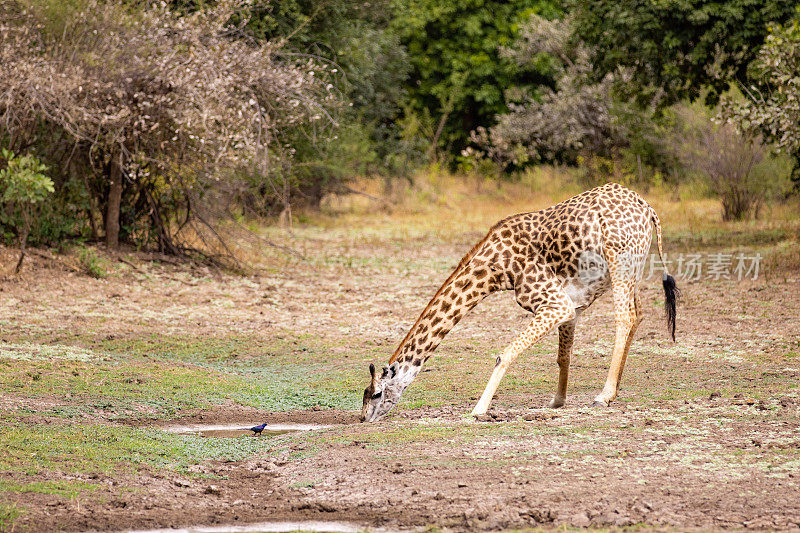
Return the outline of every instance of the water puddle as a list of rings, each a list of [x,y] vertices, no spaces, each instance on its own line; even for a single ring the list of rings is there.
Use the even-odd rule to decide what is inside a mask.
[[[368,530],[353,524],[338,522],[308,521],[299,521],[297,522],[267,522],[233,526],[234,525],[220,526],[194,526],[183,528],[178,528],[143,530],[130,530],[125,533],[274,533],[299,531],[341,533],[355,533]]]
[[[197,435],[203,437],[223,437],[232,438],[248,436],[255,436],[246,422],[239,424],[211,425],[208,424],[180,425],[166,427],[164,430],[168,432],[183,435]],[[261,433],[262,436],[270,436],[329,428],[332,425],[304,424],[267,424]]]

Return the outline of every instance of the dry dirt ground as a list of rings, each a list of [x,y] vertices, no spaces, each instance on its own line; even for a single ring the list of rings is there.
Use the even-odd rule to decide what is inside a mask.
[[[298,230],[309,258],[252,277],[223,274],[202,267],[150,262],[135,253],[101,258],[102,280],[71,270],[75,255],[53,261],[37,256],[29,261],[21,278],[0,281],[0,446],[0,525],[12,531],[114,530],[294,519],[347,521],[369,527],[469,530],[582,527],[683,529],[800,529],[800,273],[774,270],[754,281],[682,281],[677,344],[667,338],[658,276],[645,282],[643,299],[647,315],[633,342],[619,397],[608,410],[587,407],[603,383],[613,340],[613,307],[606,295],[584,314],[577,329],[566,408],[543,409],[554,390],[557,375],[552,334],[517,360],[501,385],[489,417],[479,422],[467,416],[488,378],[496,355],[530,320],[507,293],[491,296],[453,331],[390,417],[373,425],[356,422],[369,361],[384,362],[426,302],[479,233],[465,233],[450,240],[421,236],[382,237],[355,232]],[[331,424],[329,429],[259,438],[207,439],[162,434],[159,428],[176,421],[243,423],[292,421]],[[12,264],[11,250],[4,250],[3,265]]]

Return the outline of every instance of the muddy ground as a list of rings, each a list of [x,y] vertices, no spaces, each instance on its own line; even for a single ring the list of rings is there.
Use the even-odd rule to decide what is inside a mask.
[[[0,493],[7,531],[112,530],[284,520],[331,520],[392,529],[441,527],[456,530],[574,527],[688,529],[799,529],[800,517],[800,274],[774,270],[754,281],[717,280],[681,281],[677,344],[667,339],[658,277],[645,281],[642,294],[647,316],[636,334],[618,398],[607,410],[587,407],[603,383],[613,341],[613,306],[607,295],[582,316],[577,331],[566,407],[544,410],[556,384],[555,335],[550,335],[517,360],[502,384],[489,416],[479,422],[467,416],[487,380],[496,355],[530,320],[507,293],[490,297],[453,331],[390,417],[373,425],[356,422],[369,361],[384,362],[423,306],[478,234],[467,233],[446,241],[434,237],[360,238],[357,234],[303,234],[313,259],[252,276],[227,275],[204,267],[150,262],[130,251],[122,262],[105,255],[107,277],[97,280],[67,267],[71,260],[30,259],[22,278],[0,281],[3,432],[23,435],[3,442],[13,460],[2,463]],[[252,424],[263,421],[330,424],[334,427],[301,434],[247,439],[247,449],[216,456],[191,439],[179,465],[165,452],[157,463],[145,443],[171,422]],[[86,436],[68,441],[77,427],[86,435],[130,435],[140,440],[102,456],[92,450],[109,445]],[[58,434],[58,453],[36,446],[36,439]],[[161,382],[174,372],[190,372],[191,382]],[[181,436],[165,442],[183,455]],[[279,384],[249,393],[261,380]]]

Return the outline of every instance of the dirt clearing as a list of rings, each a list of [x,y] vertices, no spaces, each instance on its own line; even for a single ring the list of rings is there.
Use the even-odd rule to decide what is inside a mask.
[[[418,313],[478,234],[470,231],[450,238],[296,230],[312,260],[254,276],[225,275],[205,269],[145,262],[128,255],[137,268],[109,259],[107,277],[93,280],[40,258],[29,261],[23,279],[0,282],[0,415],[3,419],[0,467],[0,522],[8,531],[117,530],[306,520],[347,523],[360,527],[481,529],[645,526],[684,529],[796,529],[800,527],[800,277],[791,270],[773,270],[753,281],[707,280],[680,283],[685,295],[678,311],[678,343],[668,340],[658,279],[647,280],[642,294],[646,315],[633,344],[618,399],[607,410],[586,407],[603,384],[613,341],[613,308],[608,295],[588,310],[578,324],[566,408],[543,409],[557,386],[556,338],[552,334],[513,363],[489,414],[479,422],[467,416],[486,383],[496,355],[530,320],[507,293],[487,298],[447,338],[388,419],[368,426],[357,422],[369,362],[383,364]],[[331,427],[263,437],[207,438],[162,431],[173,424],[311,424]]]

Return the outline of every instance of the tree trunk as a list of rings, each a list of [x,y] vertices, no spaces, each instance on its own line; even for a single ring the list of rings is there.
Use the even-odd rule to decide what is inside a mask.
[[[643,172],[642,168],[641,155],[637,154],[638,175],[639,184],[643,182]]]
[[[19,235],[19,243],[20,255],[13,274],[18,275],[21,271],[23,262],[26,255],[26,244],[30,229],[30,218],[27,210],[30,207],[23,207],[22,211],[23,221],[23,227]]]
[[[92,189],[89,179],[89,173],[84,169],[79,168],[77,158],[70,156],[68,160],[67,166],[70,176],[74,179],[82,179],[89,199],[89,205],[85,210],[86,215],[90,225],[91,237],[93,241],[97,241],[99,237],[97,224],[95,218],[95,214],[98,210],[96,197]]]
[[[119,243],[120,215],[120,210],[123,187],[122,174],[120,166],[116,158],[112,158],[110,170],[110,187],[107,206],[105,223],[106,241],[106,245],[110,248],[117,248]]]
[[[450,113],[450,111],[445,111],[441,116],[439,123],[432,139],[431,144],[429,148],[427,156],[430,163],[435,164],[438,160],[438,143],[444,127],[446,123]]]

